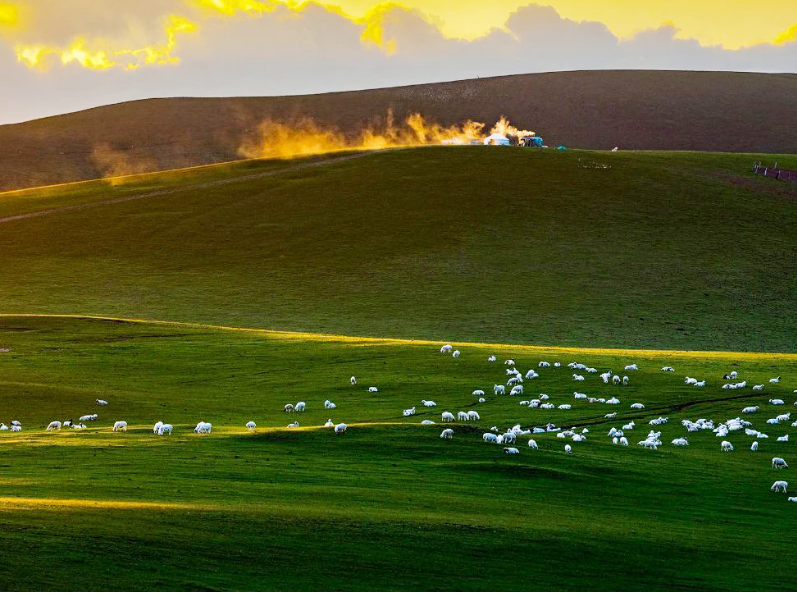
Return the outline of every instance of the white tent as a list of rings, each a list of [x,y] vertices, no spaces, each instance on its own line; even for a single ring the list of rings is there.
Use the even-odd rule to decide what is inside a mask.
[[[503,146],[511,146],[510,140],[506,137],[502,135],[497,133],[493,133],[484,140],[484,145]]]

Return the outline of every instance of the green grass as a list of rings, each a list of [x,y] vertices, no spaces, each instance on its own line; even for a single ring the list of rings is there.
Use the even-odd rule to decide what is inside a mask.
[[[723,455],[713,433],[690,434],[691,447],[677,450],[668,441],[685,433],[680,418],[709,417],[719,421],[739,415],[742,406],[781,396],[791,405],[797,378],[797,358],[760,355],[612,354],[466,346],[460,359],[440,355],[435,344],[376,341],[317,340],[259,333],[92,320],[48,318],[4,318],[0,320],[0,361],[3,422],[20,419],[23,433],[0,433],[0,546],[0,576],[9,589],[444,589],[448,590],[591,589],[793,589],[797,571],[787,560],[797,516],[785,496],[768,492],[773,479],[791,474],[769,469],[769,458],[777,454],[791,461],[795,444],[774,442],[789,426],[771,427],[759,453],[749,451],[750,438],[735,432],[730,438],[738,450]],[[511,355],[523,371],[541,360],[579,360],[603,369],[635,361],[641,366],[628,387],[604,386],[595,375],[575,384],[568,368],[543,370],[540,379],[526,382],[527,396],[546,391],[555,403],[574,403],[572,411],[547,412],[520,407],[515,397],[491,397],[479,405],[470,392],[505,379],[502,360]],[[553,416],[565,425],[589,426],[589,439],[566,457],[563,441],[550,434],[536,436],[541,451],[531,452],[521,440],[519,457],[505,456],[501,447],[482,443],[481,433],[492,425],[539,424]],[[422,427],[419,420],[462,409],[478,409],[482,421],[466,426],[455,424],[453,442],[439,440],[440,426]],[[752,383],[782,374],[782,383],[758,394],[720,390],[721,375],[735,368]],[[605,436],[608,407],[619,413],[615,425],[634,417],[641,421],[627,449],[612,446]],[[654,453],[632,445],[647,432],[646,419],[663,414],[671,418],[663,428],[666,446]],[[96,411],[101,418],[85,432],[44,433],[47,422]],[[623,404],[613,407],[574,401],[575,388],[591,395],[618,395]],[[439,405],[408,419],[400,412],[426,397]],[[176,425],[175,435],[158,439],[150,427],[159,418]],[[330,416],[351,426],[344,437],[319,427]],[[750,418],[761,428],[767,418],[787,409],[766,405]],[[708,378],[710,386],[701,391],[681,384],[683,374]],[[190,430],[200,418],[214,423],[212,435],[196,435]],[[285,415],[284,403],[306,400],[306,414]],[[131,423],[128,434],[113,434],[109,426],[120,418]],[[635,400],[648,406],[640,416],[627,407]],[[259,423],[254,435],[243,429],[249,418]],[[327,397],[339,406],[332,412],[322,408]],[[664,363],[676,366],[675,374],[658,371]],[[300,430],[284,429],[293,418],[301,422]],[[97,396],[109,399],[107,408],[94,405]],[[347,383],[351,373],[360,379],[356,388]],[[365,392],[372,383],[380,388],[378,395]],[[498,364],[485,361],[489,353],[498,355]]]
[[[361,335],[581,346],[643,347],[794,352],[797,345],[797,234],[797,187],[749,174],[753,159],[778,159],[784,167],[797,168],[797,157],[679,153],[546,153],[518,150],[428,148],[379,154],[333,165],[196,189],[196,182],[231,179],[254,168],[287,166],[266,162],[202,169],[187,176],[186,189],[163,196],[5,223],[0,236],[0,311],[113,315]],[[56,190],[0,199],[2,214],[49,208],[60,202],[79,203],[83,190],[71,185],[64,197]],[[90,185],[85,191],[88,203],[139,187]],[[141,189],[179,189],[178,177],[166,175],[140,180]],[[594,163],[610,165],[610,169],[591,168]]]

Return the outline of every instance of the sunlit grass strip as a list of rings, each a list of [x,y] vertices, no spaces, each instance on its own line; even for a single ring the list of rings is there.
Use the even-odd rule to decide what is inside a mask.
[[[90,320],[160,326],[179,327],[193,329],[243,333],[276,339],[304,341],[316,341],[346,343],[354,345],[380,345],[385,346],[396,345],[439,346],[444,342],[437,340],[366,337],[319,333],[236,327],[201,323],[130,318],[94,315],[2,313],[0,318],[40,318]],[[630,356],[654,358],[667,357],[705,359],[728,359],[754,361],[797,361],[797,353],[775,353],[720,351],[609,348],[541,346],[516,344],[465,342],[450,342],[457,348],[499,349],[519,353],[560,354],[606,356]]]
[[[66,499],[26,497],[2,496],[0,500],[0,512],[9,511],[42,509],[49,510],[65,510],[81,508],[96,509],[145,510],[217,510],[216,506],[190,503],[177,503],[107,500],[85,499]]]

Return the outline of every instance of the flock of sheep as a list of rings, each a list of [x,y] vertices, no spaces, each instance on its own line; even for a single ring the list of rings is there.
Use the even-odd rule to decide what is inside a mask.
[[[688,432],[711,431],[720,439],[720,452],[734,451],[734,445],[727,439],[736,431],[754,439],[749,449],[759,451],[759,441],[770,439],[768,434],[755,429],[752,422],[740,416],[722,422],[701,418],[696,420],[682,419],[680,425]],[[588,427],[562,429],[557,422],[551,421],[542,425],[524,429],[520,423],[502,431],[496,425],[482,435],[484,442],[502,445],[515,445],[519,437],[555,432],[557,438],[579,443],[587,440]],[[512,358],[503,362],[506,367],[506,384],[498,383],[493,386],[494,395],[505,395],[509,389],[509,396],[523,396],[525,382],[538,378],[541,369],[562,368],[561,362],[538,361],[537,369],[531,368],[523,375]],[[631,380],[628,375],[620,376],[610,370],[600,374],[596,368],[572,361],[567,366],[572,372],[572,380],[579,385],[590,375],[596,375],[605,384],[629,386]],[[648,449],[657,450],[662,444],[662,431],[656,428],[669,422],[669,416],[648,419],[649,431],[637,444]],[[606,435],[614,445],[629,446],[628,435],[638,429],[639,418],[623,424],[620,428],[612,427]],[[544,410],[570,410],[573,406],[569,403],[554,405],[547,394],[541,393],[537,398],[519,401],[519,405]],[[585,393],[573,391],[574,400],[594,404],[616,406],[622,404],[619,398],[590,397]],[[476,411],[459,411],[455,417],[452,412],[444,411],[441,415],[442,422],[479,420],[480,416]],[[732,371],[724,376],[723,389],[745,389],[747,381],[736,382],[739,371]],[[791,412],[785,412],[767,420],[767,424],[771,426],[790,423]],[[687,376],[682,383],[698,388],[706,387],[706,381]],[[787,493],[789,483],[779,479],[771,487],[772,492]],[[772,457],[771,468],[785,470],[789,466],[782,457]],[[450,345],[443,345],[439,351],[457,358],[462,354]],[[678,447],[690,446],[687,436],[680,436],[671,440],[671,444]],[[760,405],[743,407],[742,415],[754,414],[761,409]],[[455,433],[452,428],[445,428],[440,435],[441,439],[453,439]],[[767,403],[774,408],[786,404],[781,398],[770,398]],[[486,402],[484,390],[476,389],[472,394],[482,403]],[[505,446],[505,454],[517,455],[521,452],[516,446]],[[645,405],[639,401],[628,405],[631,410],[645,410]],[[527,446],[532,450],[540,449],[537,440],[530,438]],[[625,372],[638,371],[638,364],[629,364],[624,367]],[[783,434],[775,438],[776,442],[789,442],[789,434]],[[616,418],[617,412],[608,412],[603,416],[608,422]],[[573,446],[569,442],[563,447],[566,454],[573,454]],[[663,366],[661,372],[675,373],[674,366]],[[752,391],[763,391],[765,384],[752,385]],[[769,379],[769,384],[779,384],[781,377]],[[488,362],[497,362],[496,356],[488,356]],[[403,411],[405,415],[415,412],[413,408]],[[791,502],[797,502],[797,496],[787,498]],[[431,421],[424,420],[423,424],[435,424]],[[797,427],[796,421],[791,423],[791,427]]]
[[[503,431],[496,426],[482,434],[483,442],[504,445],[505,454],[518,455],[521,451],[515,446],[519,437],[532,436],[528,441],[528,446],[532,451],[540,448],[533,435],[555,433],[557,438],[577,443],[587,442],[589,429],[585,427],[563,429],[552,419],[541,425],[524,428],[519,423]],[[722,440],[719,447],[722,452],[734,451],[734,445],[728,440],[734,432],[754,439],[749,449],[758,451],[760,442],[770,438],[767,434],[754,428],[752,422],[743,418],[759,411],[762,405],[749,405],[741,408],[741,416],[720,422],[704,418],[694,420],[682,419],[680,423],[687,433],[710,431]],[[529,369],[525,374],[518,370],[513,359],[503,361],[506,367],[504,380],[493,385],[493,396],[510,396],[523,397],[526,381],[533,381],[549,368],[555,371],[563,366],[560,362],[539,361],[536,368]],[[590,375],[599,378],[604,385],[628,386],[632,379],[626,374],[622,376],[611,371],[599,373],[598,369],[572,361],[567,366],[572,372],[571,376],[574,384],[582,385]],[[669,418],[665,416],[648,419],[649,430],[637,444],[642,447],[655,450],[662,445],[662,431],[657,428],[669,422]],[[548,394],[540,393],[538,397],[518,401],[521,406],[549,411],[552,416],[556,410],[571,410],[573,403],[554,404]],[[636,418],[608,431],[607,436],[615,446],[629,446],[628,436],[639,428]],[[58,431],[63,428],[86,429],[86,422],[96,422],[99,414],[91,413],[80,417],[78,421],[51,421],[46,431]],[[440,414],[443,423],[480,421],[482,416],[475,410],[453,412],[445,411]],[[591,397],[581,391],[573,391],[574,402],[611,406],[622,405],[618,397]],[[738,371],[732,371],[724,376],[723,389],[733,390],[747,388],[747,380],[738,381]],[[174,425],[158,421],[152,429],[157,436],[171,435],[174,429]],[[283,409],[287,414],[302,413],[307,409],[307,402],[287,403]],[[767,420],[767,424],[773,426],[789,423],[791,412],[785,412]],[[348,425],[330,420],[324,426],[332,429],[336,435],[345,433]],[[779,479],[770,487],[773,492],[788,493],[788,482]],[[10,427],[0,422],[0,431],[18,432],[22,430],[21,422],[13,420]],[[697,388],[706,387],[706,381],[687,376],[682,383]],[[212,430],[211,423],[200,421],[193,430],[199,434],[209,434]],[[782,457],[772,457],[771,467],[775,469],[787,469],[788,465]],[[673,446],[685,447],[690,445],[687,436],[678,436],[670,441]],[[456,359],[462,354],[450,345],[443,345],[440,350],[442,354],[450,354]],[[112,432],[126,432],[128,426],[126,421],[115,421]],[[441,439],[452,440],[455,433],[453,428],[445,428],[440,435]],[[472,392],[480,404],[486,402],[485,392],[479,388]],[[767,404],[773,407],[784,406],[784,400],[772,397]],[[417,410],[415,406],[402,410],[403,417],[415,416]],[[637,411],[645,410],[645,404],[633,401],[628,408]],[[636,364],[627,364],[623,370],[631,374],[639,369]],[[336,404],[328,399],[323,403],[326,410],[336,410]],[[423,399],[421,405],[428,408],[437,406],[435,401]],[[244,425],[251,431],[256,430],[257,424],[252,419]],[[611,422],[617,415],[617,411],[605,413],[604,418]],[[563,449],[566,454],[573,454],[573,446],[568,442]],[[777,436],[776,442],[788,442],[789,434]],[[756,384],[750,388],[755,391],[762,391],[766,384]],[[660,371],[673,373],[676,369],[665,365]],[[94,402],[101,407],[109,404],[106,400],[98,399]],[[434,420],[425,419],[420,422],[424,425],[434,425]],[[781,377],[770,378],[770,384],[779,384]],[[299,428],[299,421],[293,421],[287,428]],[[378,387],[368,387],[368,393],[378,393]],[[495,363],[497,359],[495,355],[487,357],[488,362]],[[349,380],[352,387],[358,383],[353,375]],[[788,497],[789,502],[797,502],[797,497]],[[797,420],[790,425],[797,427]]]

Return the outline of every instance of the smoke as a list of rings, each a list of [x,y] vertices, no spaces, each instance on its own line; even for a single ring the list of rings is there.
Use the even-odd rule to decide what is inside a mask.
[[[92,151],[92,160],[105,179],[114,185],[125,182],[125,177],[154,171],[158,169],[158,164],[154,159],[147,157],[135,157],[125,152],[115,149],[108,142],[95,145]]]
[[[345,150],[367,150],[438,145],[463,145],[482,140],[486,124],[469,120],[461,124],[446,127],[426,120],[420,113],[414,113],[399,124],[394,123],[393,113],[389,111],[384,124],[368,126],[359,132],[347,134],[332,126],[322,126],[310,118],[304,118],[292,123],[265,120],[258,127],[256,134],[243,142],[238,150],[239,155],[246,158],[286,158]],[[492,129],[490,133],[499,133],[508,137],[520,138],[535,135],[532,131],[515,129],[506,118],[502,117]]]

